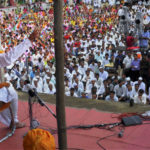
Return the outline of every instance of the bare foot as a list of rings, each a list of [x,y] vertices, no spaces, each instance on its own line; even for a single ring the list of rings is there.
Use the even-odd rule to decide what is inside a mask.
[[[25,123],[19,122],[18,122],[14,125],[16,125],[16,129],[20,128],[24,128],[25,127]]]

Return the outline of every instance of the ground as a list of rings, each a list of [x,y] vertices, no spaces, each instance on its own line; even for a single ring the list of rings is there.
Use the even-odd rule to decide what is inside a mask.
[[[96,109],[100,111],[111,112],[117,113],[134,112],[141,113],[150,110],[150,105],[140,105],[134,104],[134,106],[132,107],[129,106],[129,103],[113,102],[108,102],[101,100],[99,100],[83,99],[72,97],[65,97],[65,106],[73,107],[78,108]],[[46,102],[48,102],[52,104],[56,104],[56,96],[52,95],[43,94],[39,94],[40,97]],[[28,100],[28,94],[23,92],[18,92],[19,98],[19,100]]]

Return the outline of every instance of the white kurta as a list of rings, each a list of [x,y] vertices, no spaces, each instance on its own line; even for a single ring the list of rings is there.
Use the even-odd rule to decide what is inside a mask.
[[[141,98],[138,96],[138,93],[134,98],[134,103],[142,104],[140,103],[145,104],[146,104],[146,98],[147,98],[146,94],[143,94]]]
[[[18,59],[25,51],[29,49],[32,45],[29,39],[27,39],[15,47],[10,50],[9,52],[0,54],[0,68],[3,67],[9,66],[10,65]],[[5,87],[0,89],[0,101],[2,101],[6,103],[9,102],[11,102],[11,106],[14,117],[14,121],[17,122],[18,122],[17,114],[18,108],[18,96],[16,92],[12,86],[12,84],[9,88],[5,88]],[[8,109],[4,110],[4,111],[0,113],[0,121],[7,125],[8,126],[10,125],[11,119],[10,113]]]
[[[25,51],[29,49],[29,47],[33,46],[32,45],[29,39],[27,39],[15,47],[10,50],[9,52],[5,53],[1,53],[0,56],[0,68],[3,67],[9,66],[10,65],[18,59]]]

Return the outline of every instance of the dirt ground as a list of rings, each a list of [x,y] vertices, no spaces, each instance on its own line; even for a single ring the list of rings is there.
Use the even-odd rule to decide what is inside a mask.
[[[65,97],[65,106],[73,107],[78,108],[96,109],[100,111],[112,112],[117,113],[134,112],[141,113],[150,110],[150,105],[142,105],[134,104],[134,106],[132,107],[129,106],[129,103],[113,102],[108,102],[101,100],[82,99],[81,99],[73,97]],[[52,95],[43,94],[39,94],[40,98],[44,101],[52,104],[56,104],[56,96]],[[19,100],[23,100],[27,101],[28,99],[28,94],[23,92],[18,92]]]

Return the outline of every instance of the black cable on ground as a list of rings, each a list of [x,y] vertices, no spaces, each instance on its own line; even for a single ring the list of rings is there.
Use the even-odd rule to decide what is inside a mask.
[[[102,138],[99,138],[96,143],[97,143],[99,147],[100,147],[104,150],[105,150],[107,149],[103,147],[100,143],[100,141],[101,141],[112,136],[114,136],[118,134],[116,133],[109,135]]]
[[[96,142],[99,147],[101,147],[103,150],[106,150],[106,148],[104,146],[102,146],[102,144],[100,144],[100,141],[104,140],[105,139],[109,138],[109,137],[115,136],[115,135],[118,135],[119,138],[121,138],[123,135],[125,128],[124,126],[120,126],[119,129],[121,131],[118,132],[114,130],[113,132],[116,132],[113,134],[98,139],[97,142]],[[122,124],[119,124],[122,125]],[[112,131],[112,130],[111,130]]]

